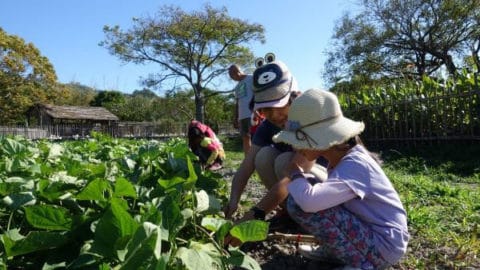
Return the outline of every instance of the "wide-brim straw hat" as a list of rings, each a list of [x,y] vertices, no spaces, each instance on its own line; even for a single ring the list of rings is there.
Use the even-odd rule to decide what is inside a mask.
[[[286,143],[291,145],[297,149],[306,149],[325,150],[331,147],[345,142],[349,139],[361,133],[365,127],[363,122],[357,122],[343,116],[338,100],[335,94],[328,91],[317,89],[310,89],[298,97],[293,101],[289,110],[287,123],[284,130],[274,136],[272,141]]]
[[[286,106],[288,104],[292,91],[299,91],[297,82],[283,62],[279,61],[274,61],[258,67],[253,74],[254,111],[263,108],[277,108]]]

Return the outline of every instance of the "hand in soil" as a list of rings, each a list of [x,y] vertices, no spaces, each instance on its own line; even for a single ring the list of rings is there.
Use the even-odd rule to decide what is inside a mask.
[[[225,237],[224,242],[225,246],[227,247],[229,245],[233,247],[237,247],[241,245],[243,243],[240,240],[234,237],[229,234]]]

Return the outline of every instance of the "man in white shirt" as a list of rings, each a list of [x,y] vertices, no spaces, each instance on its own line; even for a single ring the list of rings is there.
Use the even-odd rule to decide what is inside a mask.
[[[238,65],[235,64],[230,66],[229,71],[229,75],[231,79],[238,82],[234,90],[235,91],[236,105],[234,124],[235,127],[239,128],[240,135],[242,138],[243,150],[245,155],[247,154],[250,148],[251,144],[251,139],[250,130],[252,110],[251,110],[249,105],[253,97],[253,89],[252,75],[245,74]]]

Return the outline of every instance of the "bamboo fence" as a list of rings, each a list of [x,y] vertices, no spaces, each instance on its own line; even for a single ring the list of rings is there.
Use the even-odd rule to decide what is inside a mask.
[[[457,92],[453,90],[442,93],[434,92],[429,96],[406,95],[402,99],[392,100],[387,100],[379,104],[367,106],[350,106],[351,109],[345,111],[345,115],[356,120],[364,121],[366,127],[361,137],[370,144],[376,144],[393,143],[398,145],[415,146],[419,144],[431,144],[449,141],[480,142],[480,92],[477,88],[470,91]]]
[[[88,138],[92,131],[100,132],[118,138],[137,138],[160,139],[165,139],[175,137],[185,137],[188,123],[167,124],[144,122],[119,122],[114,125],[106,126],[108,125],[78,123],[80,124],[70,123],[53,124],[33,127],[29,127],[21,125],[13,126],[0,126],[0,136],[4,136],[8,135],[15,136],[21,136],[30,139],[75,139]],[[217,134],[222,135],[230,136],[238,134],[237,130],[233,128],[230,122],[225,124],[220,124],[215,127]]]

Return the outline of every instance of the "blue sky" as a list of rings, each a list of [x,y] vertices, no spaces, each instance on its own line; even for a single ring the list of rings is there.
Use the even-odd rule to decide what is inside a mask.
[[[114,89],[129,93],[142,88],[138,81],[141,76],[145,77],[158,68],[152,65],[142,66],[131,64],[122,64],[120,60],[98,45],[104,38],[103,25],[118,25],[123,29],[127,29],[131,26],[132,18],[154,15],[161,5],[174,4],[187,11],[198,10],[207,2],[189,0],[158,1],[148,0],[0,0],[0,27],[9,34],[19,36],[27,42],[33,43],[53,64],[60,82],[77,82],[98,89]],[[274,52],[279,60],[285,62],[299,82],[300,88],[304,90],[315,87],[325,88],[321,74],[325,59],[325,51],[331,41],[334,25],[343,13],[354,8],[353,0],[307,0],[303,1],[277,0],[217,0],[208,2],[215,7],[227,7],[230,16],[264,25],[266,37],[266,44],[254,43],[249,45],[256,57],[262,56],[269,52]],[[212,88],[229,91],[234,85],[225,74]]]

